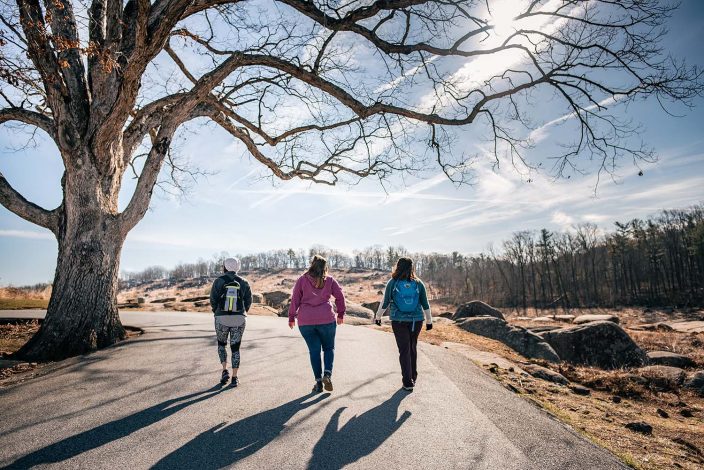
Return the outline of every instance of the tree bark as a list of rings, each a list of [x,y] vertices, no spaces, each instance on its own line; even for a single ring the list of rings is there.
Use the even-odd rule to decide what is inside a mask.
[[[120,321],[117,308],[118,279],[120,255],[125,236],[117,211],[117,193],[119,186],[114,184],[107,178],[101,178],[97,169],[89,164],[72,175],[64,177],[64,203],[60,209],[60,219],[56,233],[59,249],[54,284],[46,316],[38,332],[16,355],[24,359],[37,361],[56,360],[87,353],[113,344],[125,338],[125,331]]]

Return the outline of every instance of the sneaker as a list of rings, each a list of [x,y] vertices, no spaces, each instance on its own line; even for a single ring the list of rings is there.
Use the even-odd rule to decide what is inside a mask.
[[[333,391],[333,385],[331,380],[331,376],[329,374],[325,374],[323,377],[322,382],[326,391]]]
[[[231,382],[231,386],[233,387],[237,387],[239,383],[239,380],[237,376],[233,376]]]
[[[413,386],[403,386],[402,389],[408,392],[413,392],[414,388]]]
[[[321,393],[323,390],[323,386],[322,382],[318,381],[317,380],[312,390],[312,393]]]
[[[225,385],[228,381],[230,378],[229,371],[227,370],[223,370],[222,373],[220,383],[221,385]]]

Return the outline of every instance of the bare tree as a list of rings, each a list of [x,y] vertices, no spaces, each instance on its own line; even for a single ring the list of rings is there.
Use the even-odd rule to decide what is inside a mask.
[[[533,123],[526,115],[532,109],[531,94],[555,93],[578,124],[576,138],[555,161],[558,175],[595,158],[600,171],[613,169],[622,156],[648,160],[654,155],[636,139],[637,130],[608,112],[608,104],[652,96],[662,101],[687,102],[702,92],[701,72],[669,57],[661,48],[664,26],[675,5],[659,0],[540,0],[502,3],[521,6],[507,20],[492,0],[382,0],[361,2],[197,0],[94,0],[89,4],[68,0],[2,0],[0,75],[2,81],[0,123],[15,122],[43,131],[55,143],[64,165],[63,202],[50,211],[27,200],[0,175],[0,203],[24,219],[53,231],[60,245],[54,287],[45,322],[38,333],[19,353],[28,358],[61,358],[109,345],[125,337],[115,304],[119,256],[125,236],[144,217],[160,174],[178,175],[183,169],[171,152],[172,143],[187,122],[208,120],[232,135],[274,178],[299,178],[327,184],[373,177],[382,180],[393,172],[423,169],[434,159],[453,181],[463,181],[471,155],[452,147],[456,128],[470,125],[488,137],[495,159],[522,162]],[[460,64],[482,59],[506,65],[501,71],[474,79],[456,70]],[[133,170],[139,181],[125,210],[118,210],[118,196],[125,173]],[[374,265],[382,266],[383,252]]]

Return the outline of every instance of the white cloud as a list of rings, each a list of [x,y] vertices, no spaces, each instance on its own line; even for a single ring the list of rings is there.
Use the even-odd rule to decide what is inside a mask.
[[[556,225],[562,230],[569,230],[574,224],[574,218],[562,211],[553,211],[551,218],[551,222]]]
[[[49,232],[41,232],[25,230],[0,230],[0,237],[17,238],[27,239],[56,240],[53,234]]]

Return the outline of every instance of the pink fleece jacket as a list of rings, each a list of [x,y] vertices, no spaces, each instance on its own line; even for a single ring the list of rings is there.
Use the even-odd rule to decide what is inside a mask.
[[[316,289],[314,280],[308,274],[304,274],[297,281],[293,288],[291,302],[289,310],[289,322],[293,322],[298,317],[298,326],[326,324],[335,321],[335,316],[330,299],[334,297],[337,314],[337,318],[343,318],[346,310],[344,295],[340,286],[336,280],[330,276],[326,277],[324,285],[321,289]]]

